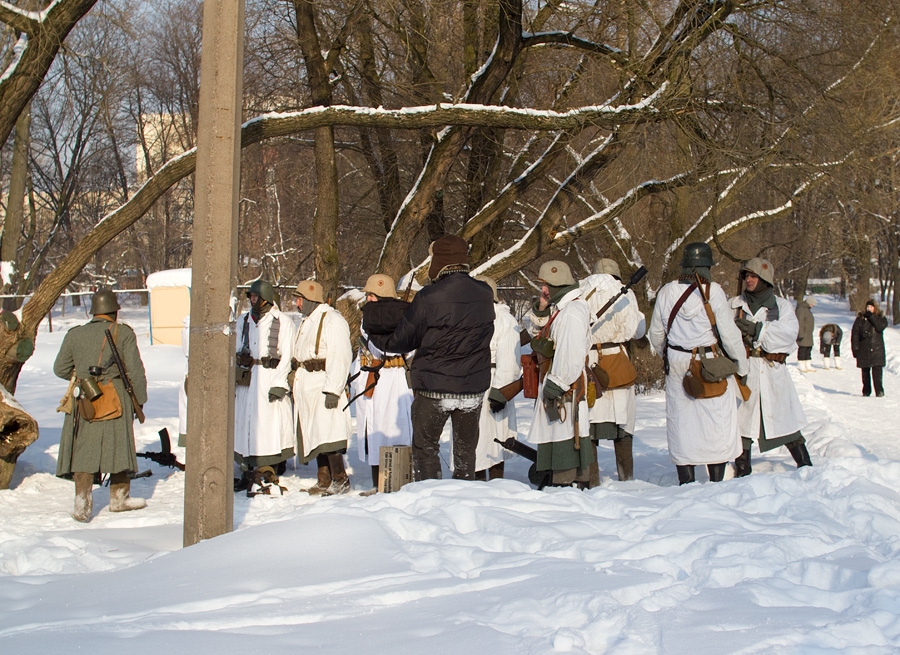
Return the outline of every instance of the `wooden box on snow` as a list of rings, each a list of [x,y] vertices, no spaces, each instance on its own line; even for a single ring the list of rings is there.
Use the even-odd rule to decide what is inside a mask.
[[[381,446],[380,451],[380,458],[378,492],[386,493],[398,491],[404,485],[412,481],[411,446]]]

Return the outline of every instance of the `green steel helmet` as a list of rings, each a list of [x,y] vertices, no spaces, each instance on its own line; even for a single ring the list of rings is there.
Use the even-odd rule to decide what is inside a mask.
[[[693,242],[688,244],[684,247],[683,256],[681,263],[682,268],[707,267],[712,267],[714,263],[712,256],[712,250],[708,244],[701,242]]]
[[[751,259],[744,263],[741,269],[741,273],[748,272],[755,274],[770,285],[774,287],[774,267],[768,260],[756,257]]]
[[[117,312],[120,308],[115,295],[111,289],[103,288],[93,294],[91,300],[91,315],[110,314]]]
[[[274,304],[275,302],[275,294],[274,289],[269,282],[262,280],[256,280],[251,285],[247,293],[248,299],[251,294],[255,294],[267,302]]]

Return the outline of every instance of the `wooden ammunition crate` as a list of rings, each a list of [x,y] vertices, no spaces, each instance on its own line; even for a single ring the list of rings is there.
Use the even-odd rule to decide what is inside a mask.
[[[397,491],[406,484],[412,481],[411,446],[381,446],[380,451],[380,464],[379,469],[378,492],[388,493]]]

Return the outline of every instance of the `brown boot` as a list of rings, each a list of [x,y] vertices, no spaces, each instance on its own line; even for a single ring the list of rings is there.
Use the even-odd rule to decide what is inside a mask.
[[[502,479],[504,476],[505,463],[502,461],[488,468],[488,475],[490,480],[498,479]]]
[[[351,489],[349,476],[346,471],[344,466],[343,455],[339,453],[328,454],[328,463],[332,479],[331,484],[323,495],[327,496],[347,494]]]
[[[613,440],[619,482],[633,480],[633,451],[632,447],[633,437],[629,436]]]
[[[92,490],[94,479],[94,473],[75,472],[73,475],[75,486],[75,491],[74,510],[72,516],[75,520],[84,523],[89,522],[92,515]]]
[[[142,509],[147,506],[144,499],[130,497],[130,479],[128,471],[111,474],[109,487],[110,493],[109,512],[122,512]]]
[[[332,475],[329,466],[328,455],[317,455],[317,480],[316,484],[306,490],[311,495],[319,496],[325,494],[332,482]]]

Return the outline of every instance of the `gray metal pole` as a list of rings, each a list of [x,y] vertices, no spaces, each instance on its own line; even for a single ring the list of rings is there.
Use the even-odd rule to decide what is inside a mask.
[[[185,546],[231,531],[233,527],[233,482],[235,325],[230,313],[230,303],[236,280],[238,204],[240,176],[240,138],[244,18],[245,0],[205,0],[203,16],[202,51],[193,240],[188,396],[189,400],[183,538]]]

